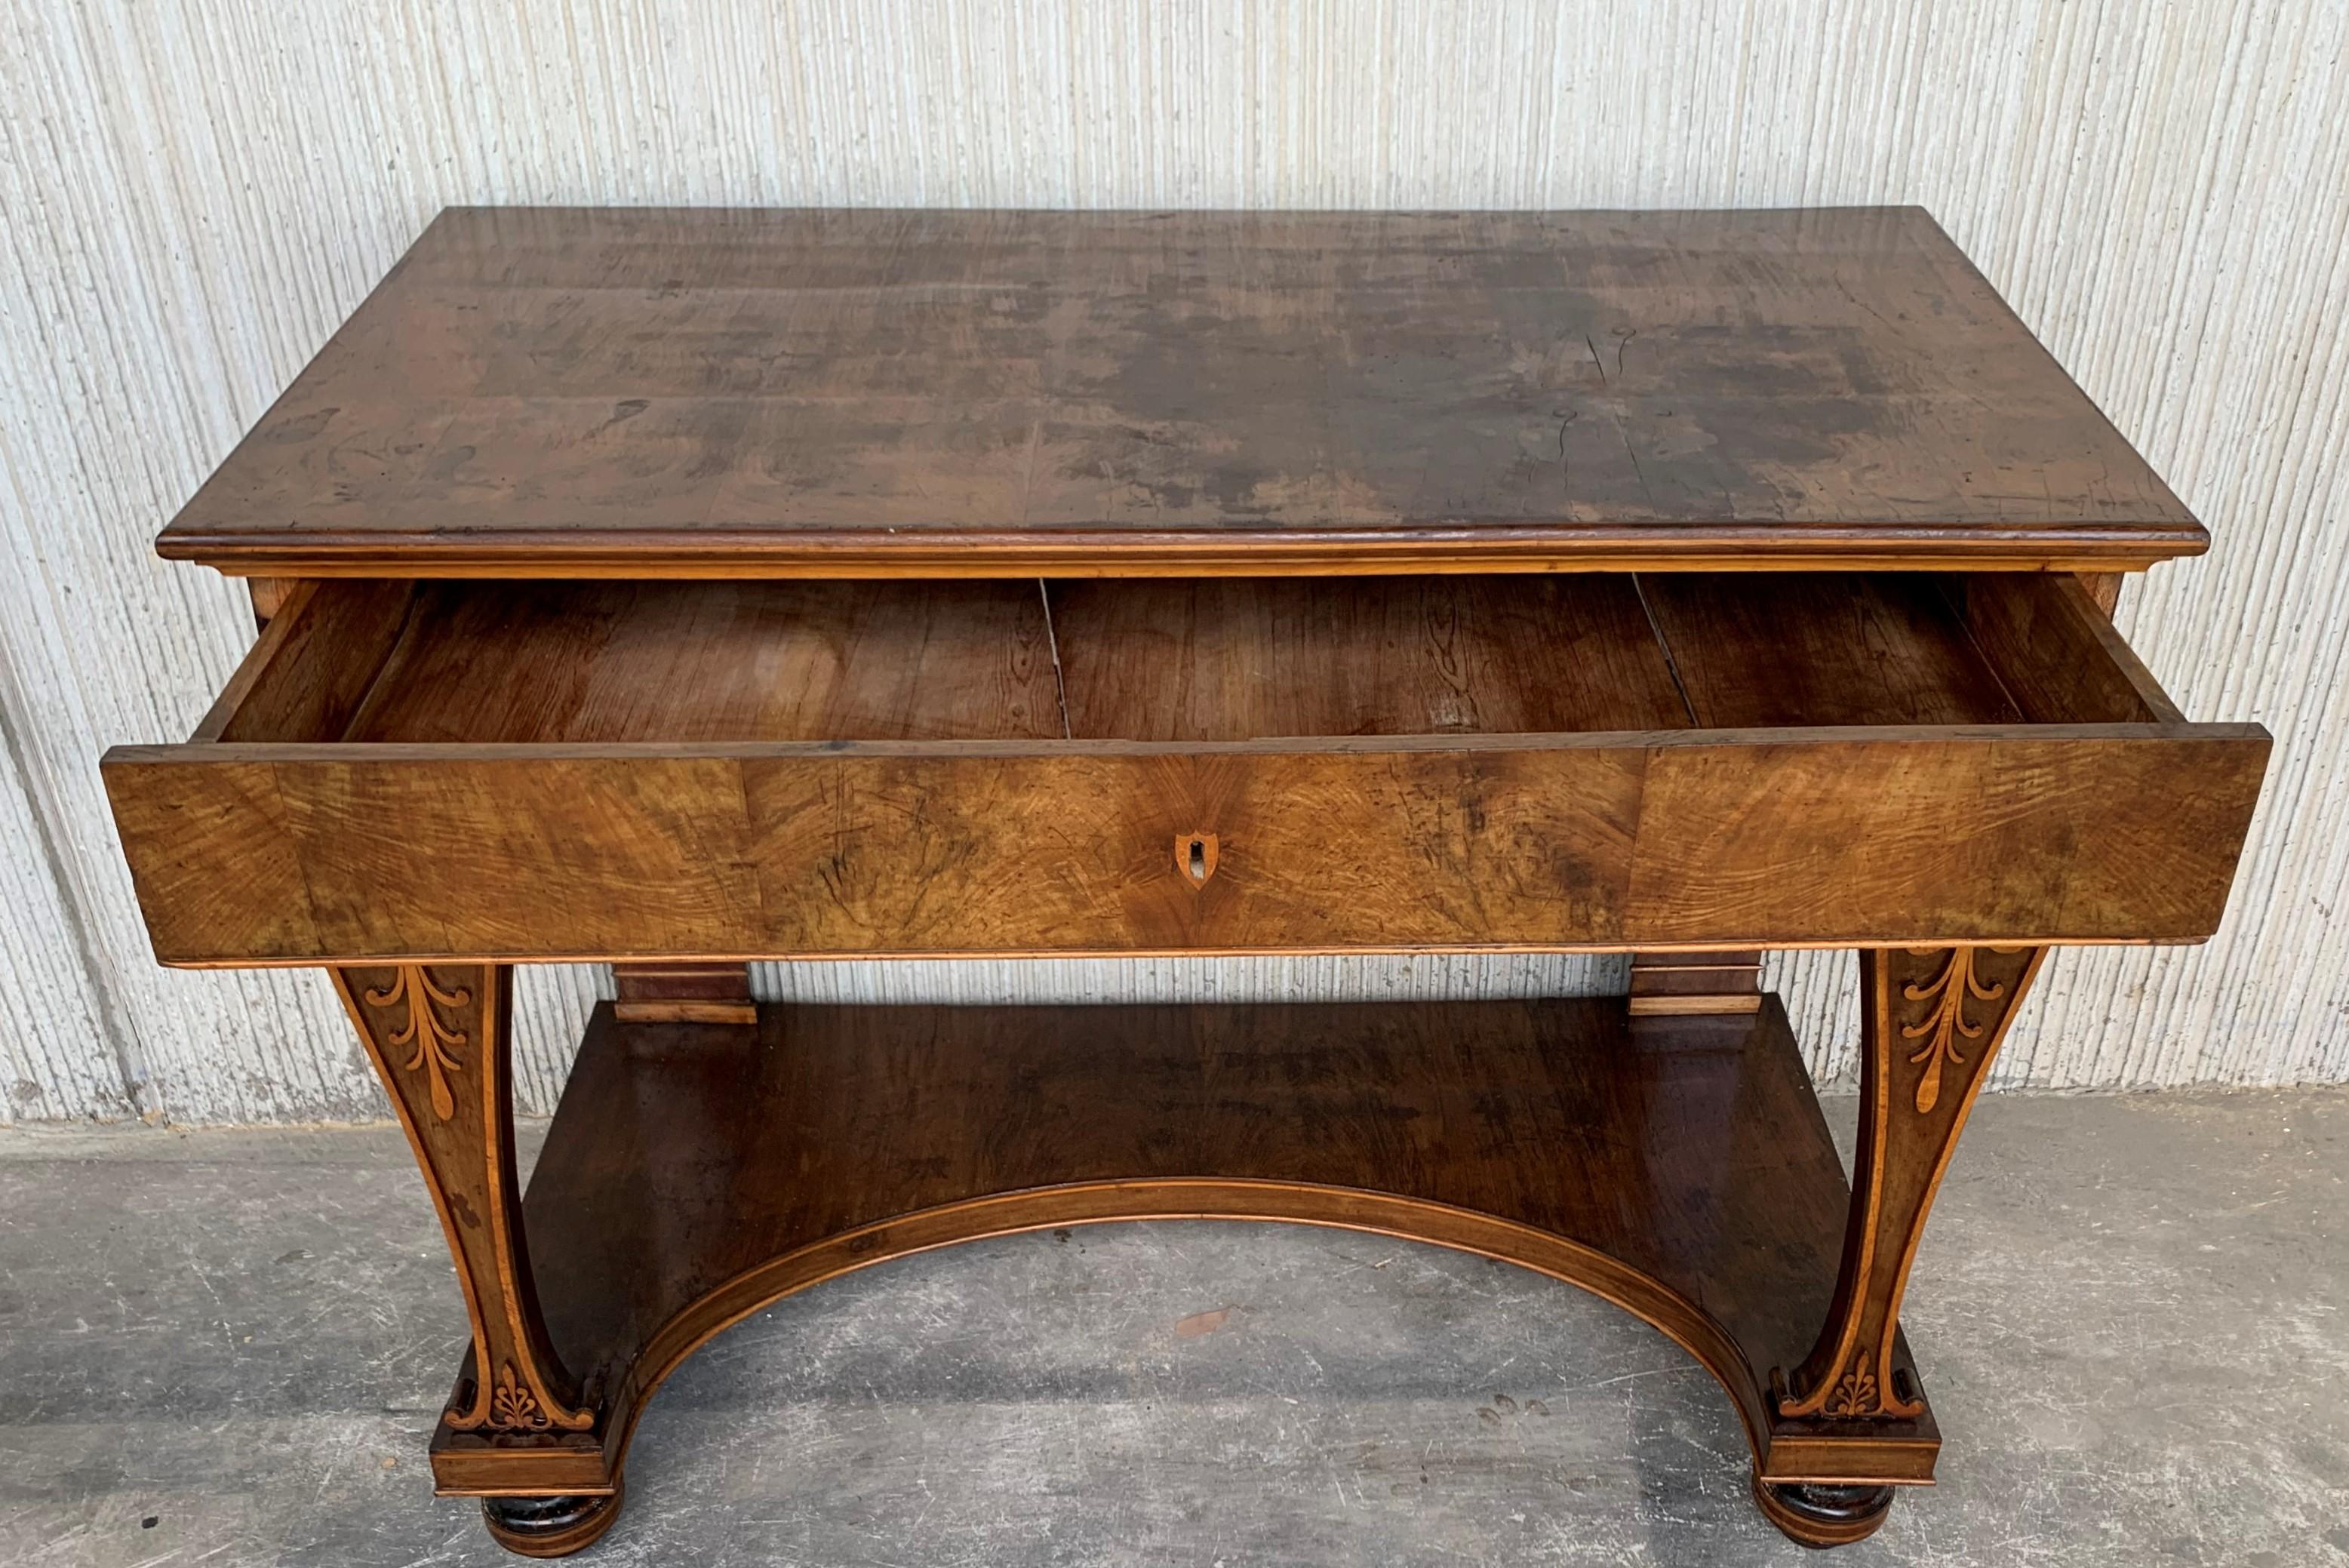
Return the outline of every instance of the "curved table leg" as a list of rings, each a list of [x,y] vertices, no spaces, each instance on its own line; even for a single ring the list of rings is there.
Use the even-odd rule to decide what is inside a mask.
[[[1866,1473],[1870,1428],[1919,1417],[1925,1404],[1895,1356],[1900,1304],[1928,1212],[1965,1119],[2021,999],[2035,975],[2045,948],[1955,947],[1863,949],[1861,955],[1863,1026],[1861,1096],[1849,1213],[1837,1288],[1816,1343],[1793,1375],[1773,1374],[1777,1426],[1803,1425],[1853,1457],[1853,1474],[1774,1484],[1755,1483],[1764,1514],[1796,1541],[1819,1547],[1860,1539],[1883,1522],[1893,1491]]]
[[[335,969],[335,983],[408,1134],[449,1241],[472,1329],[472,1359],[443,1414],[434,1447],[434,1469],[441,1492],[484,1495],[492,1533],[514,1551],[556,1556],[583,1547],[607,1529],[618,1509],[619,1482],[604,1470],[597,1410],[552,1346],[543,1320],[524,1236],[512,1127],[509,1022],[512,971],[503,965],[417,964]]]

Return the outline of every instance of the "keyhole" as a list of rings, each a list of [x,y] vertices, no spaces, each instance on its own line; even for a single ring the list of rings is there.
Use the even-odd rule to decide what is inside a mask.
[[[1179,871],[1196,886],[1203,885],[1216,872],[1218,855],[1218,844],[1216,835],[1196,833],[1177,836],[1174,841],[1174,859]]]

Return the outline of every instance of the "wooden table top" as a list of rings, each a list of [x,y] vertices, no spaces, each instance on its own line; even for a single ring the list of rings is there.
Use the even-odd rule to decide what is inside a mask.
[[[1732,212],[1289,213],[481,209],[445,211],[162,534],[160,552],[249,573],[440,575],[913,575],[1822,567],[2126,570],[2205,548],[2205,531],[1921,210],[1886,208]]]

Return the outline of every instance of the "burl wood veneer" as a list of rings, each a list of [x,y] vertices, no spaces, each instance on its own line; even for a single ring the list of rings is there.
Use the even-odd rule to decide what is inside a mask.
[[[1669,1334],[1722,1382],[1747,1431],[1763,1514],[1815,1546],[1867,1535],[1940,1446],[1899,1309],[1932,1196],[1997,1050],[2051,944],[2204,939],[2219,922],[2269,751],[2257,726],[2189,723],[2112,628],[2118,573],[2205,547],[2203,531],[1921,212],[1303,215],[479,211],[444,213],[162,536],[163,552],[253,577],[261,639],[186,742],[110,750],[103,774],[159,958],[328,968],[414,1145],[450,1242],[473,1336],[431,1450],[440,1491],[479,1497],[500,1542],[542,1557],[580,1549],[616,1518],[634,1422],[664,1377],[710,1335],[790,1292],[924,1248],[1038,1227],[1177,1215],[1344,1225],[1482,1253],[1598,1292]],[[751,998],[746,964],[774,956],[1628,950],[1630,997],[1467,1005],[786,1009]],[[1857,1164],[1845,1180],[1760,955],[1797,944],[1860,949],[1864,1049]],[[515,1181],[508,1044],[514,962],[615,962],[528,1193]]]

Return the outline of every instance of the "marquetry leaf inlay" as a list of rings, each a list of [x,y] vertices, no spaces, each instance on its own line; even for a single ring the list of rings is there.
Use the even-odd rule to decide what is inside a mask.
[[[1837,1383],[1824,1408],[1825,1414],[1832,1418],[1847,1418],[1878,1415],[1883,1409],[1877,1378],[1872,1375],[1870,1353],[1862,1351],[1854,1364]]]
[[[1924,1068],[1914,1094],[1914,1109],[1920,1114],[1931,1112],[1940,1099],[1944,1064],[1963,1066],[1968,1060],[1959,1046],[1982,1040],[1992,1020],[1975,1021],[1968,1016],[1970,1002],[1994,1002],[2007,995],[2004,982],[1984,985],[1974,973],[1972,946],[1959,946],[1948,950],[1949,956],[1937,977],[1929,982],[1909,982],[1901,993],[1910,1002],[1932,1002],[1931,1009],[1920,1022],[1899,1027],[1903,1039],[1926,1042],[1908,1061]],[[1910,949],[1920,956],[1930,955],[1932,949]],[[2017,949],[1998,948],[1992,951],[2013,952]]]
[[[494,1429],[507,1430],[537,1431],[548,1429],[553,1423],[531,1388],[522,1384],[512,1363],[508,1362],[501,1369],[492,1400],[488,1426]]]
[[[421,1069],[429,1073],[430,1102],[437,1116],[444,1121],[453,1117],[454,1102],[447,1075],[460,1071],[463,1065],[454,1051],[469,1043],[469,1034],[453,1026],[437,1009],[461,1009],[471,1005],[471,994],[462,987],[444,991],[434,983],[426,965],[398,965],[390,986],[366,989],[363,999],[371,1008],[385,1009],[406,1006],[406,1022],[386,1037],[389,1046],[412,1047],[402,1068],[410,1073]]]

